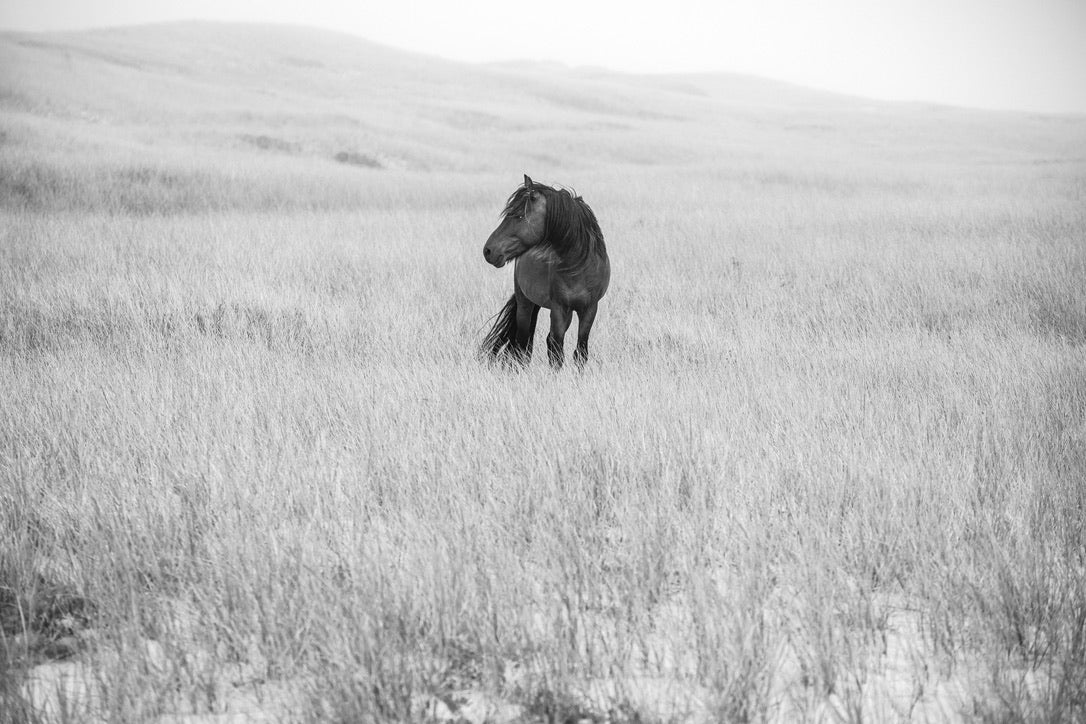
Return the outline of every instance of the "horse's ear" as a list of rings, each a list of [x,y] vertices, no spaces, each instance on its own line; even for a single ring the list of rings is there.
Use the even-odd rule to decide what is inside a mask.
[[[533,183],[532,179],[526,174],[524,176],[524,187],[528,190],[532,190],[534,181]]]

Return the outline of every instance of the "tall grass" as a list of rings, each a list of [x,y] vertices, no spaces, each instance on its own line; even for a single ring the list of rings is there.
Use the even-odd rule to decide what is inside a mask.
[[[955,718],[1074,720],[1086,711],[1086,550],[1083,545],[1086,430],[1085,216],[1069,175],[907,174],[883,185],[842,164],[813,184],[799,172],[752,181],[747,168],[591,174],[577,184],[604,223],[615,269],[586,372],[552,374],[539,358],[522,373],[479,366],[472,350],[511,282],[482,263],[479,248],[509,183],[483,176],[467,186],[413,174],[368,175],[363,193],[404,200],[329,211],[228,209],[134,215],[75,203],[72,211],[7,210],[0,245],[0,480],[5,654],[11,674],[42,660],[42,643],[64,637],[59,615],[16,625],[14,612],[40,611],[59,589],[88,602],[85,619],[68,617],[87,691],[59,699],[28,683],[0,686],[5,710],[136,721],[178,712],[250,711],[288,718],[351,721],[415,720],[448,715],[539,719],[700,720]],[[165,189],[151,206],[166,210],[178,196]]]
[[[66,36],[0,36],[0,664],[0,721],[166,721],[212,713],[309,721],[511,721],[1080,720],[1086,717],[1086,246],[1082,121],[867,104],[738,79],[651,80],[603,73],[455,66],[300,30],[181,25]],[[484,367],[473,353],[512,280],[481,261],[481,244],[520,173],[575,186],[601,218],[615,274],[595,327],[589,368],[553,374],[540,358],[522,372]]]

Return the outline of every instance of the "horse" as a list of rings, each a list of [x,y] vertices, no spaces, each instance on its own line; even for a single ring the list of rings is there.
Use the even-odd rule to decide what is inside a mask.
[[[490,235],[483,248],[484,259],[498,269],[515,259],[514,292],[496,318],[480,349],[481,355],[491,361],[508,360],[524,366],[530,360],[539,308],[550,309],[550,331],[547,337],[548,359],[554,369],[560,369],[564,361],[564,338],[575,311],[578,317],[577,343],[573,357],[578,368],[583,368],[588,356],[588,342],[600,299],[606,294],[610,278],[610,265],[602,232],[592,210],[584,200],[566,190],[535,183],[526,173],[523,182],[508,198],[498,226]]]

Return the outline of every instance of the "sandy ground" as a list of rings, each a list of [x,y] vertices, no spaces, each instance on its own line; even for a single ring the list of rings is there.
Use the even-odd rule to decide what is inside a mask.
[[[855,672],[853,680],[841,682],[839,692],[816,698],[805,684],[799,655],[788,643],[772,653],[774,675],[768,685],[770,722],[787,722],[800,720],[831,721],[862,719],[876,721],[953,722],[968,719],[977,682],[970,679],[970,671],[982,671],[984,667],[939,662],[924,641],[922,614],[902,601],[892,601],[883,642]],[[653,662],[652,671],[634,669],[624,678],[598,678],[582,682],[581,704],[589,721],[621,720],[638,713],[643,719],[694,723],[713,722],[719,717],[710,708],[710,690],[695,683],[692,657],[674,647],[672,632],[685,625],[688,615],[677,604],[660,605],[655,628],[642,658]],[[164,724],[224,724],[228,722],[276,722],[296,719],[303,708],[305,681],[261,681],[252,664],[224,666],[214,714],[178,710],[157,719]],[[92,667],[86,654],[67,660],[40,664],[32,669],[25,684],[25,696],[48,722],[62,722],[66,711],[92,712],[99,709]],[[439,697],[419,697],[414,705],[423,721],[503,724],[536,719],[525,706],[485,690],[461,689]],[[159,643],[145,639],[146,659],[153,666],[167,666],[165,652]],[[508,664],[505,690],[515,692],[525,675],[519,664]],[[1036,673],[1023,673],[1025,685],[1039,688],[1044,684]],[[612,709],[614,701],[627,702],[620,712]]]

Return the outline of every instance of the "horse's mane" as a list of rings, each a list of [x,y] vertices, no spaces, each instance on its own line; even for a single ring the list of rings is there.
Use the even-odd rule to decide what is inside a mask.
[[[558,252],[567,270],[575,270],[583,265],[591,256],[606,256],[606,248],[603,236],[593,211],[583,199],[566,189],[558,189],[536,183],[531,187],[545,196],[547,203],[543,239],[541,243],[549,245]],[[503,218],[523,212],[528,201],[529,189],[522,185],[511,194],[502,213]]]

